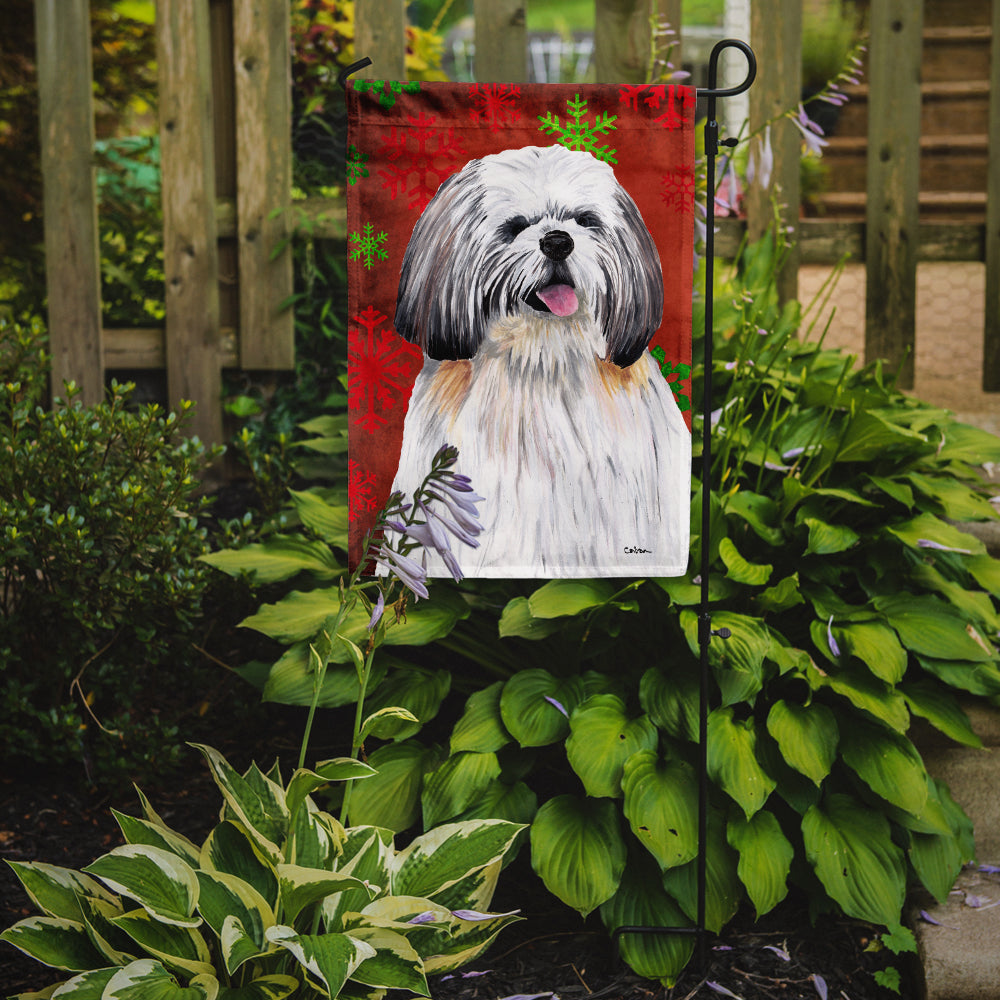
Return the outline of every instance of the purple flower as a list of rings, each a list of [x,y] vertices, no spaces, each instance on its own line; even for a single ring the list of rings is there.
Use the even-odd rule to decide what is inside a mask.
[[[824,978],[817,974],[813,974],[810,978],[812,979],[815,989],[821,1000],[827,1000],[828,994],[828,988]]]
[[[436,914],[432,911],[424,911],[407,921],[408,924],[422,924],[436,921]]]
[[[716,982],[708,981],[704,984],[715,992],[728,997],[735,998],[735,1000],[741,1000],[743,999],[724,986]]]
[[[772,952],[785,962],[790,962],[790,953],[784,948],[772,945],[765,945],[763,950],[768,950]]]
[[[972,550],[948,546],[929,539],[921,538],[917,540],[917,546],[921,548],[926,548],[963,554],[972,554]]]
[[[416,562],[383,544],[375,558],[376,563],[391,573],[395,573],[401,582],[417,596],[425,598],[430,597],[426,585],[426,570]]]
[[[822,128],[808,116],[802,104],[800,102],[798,113],[790,116],[793,123],[800,132],[809,152],[821,157],[823,148],[827,145],[827,140],[821,138],[824,134]]]
[[[841,655],[841,650],[833,635],[832,628],[833,615],[831,614],[828,621],[827,632],[828,645],[833,656],[839,658]]]
[[[543,699],[552,705],[562,714],[568,718],[569,714],[563,705],[558,700],[551,696],[545,695]]]
[[[513,916],[519,913],[521,910],[516,910],[505,913],[488,913],[465,909],[451,910],[452,915],[462,920],[474,922],[490,920],[499,917]]]
[[[384,594],[379,589],[378,597],[368,624],[366,629],[370,632],[375,629],[383,614],[385,605],[384,598]]]
[[[763,190],[769,188],[774,165],[774,156],[771,141],[771,128],[769,124],[765,129],[762,137],[758,137],[758,143],[752,144],[747,169],[747,177],[748,183],[752,184],[756,181]]]

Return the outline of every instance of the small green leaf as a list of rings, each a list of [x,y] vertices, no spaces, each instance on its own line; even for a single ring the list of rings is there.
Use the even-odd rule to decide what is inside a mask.
[[[380,709],[366,717],[359,732],[359,738],[364,741],[370,734],[380,739],[390,739],[399,728],[398,723],[405,723],[408,727],[413,724],[420,725],[420,720],[410,711],[401,707],[393,706]]]
[[[844,525],[833,525],[815,518],[806,517],[804,521],[808,528],[808,542],[805,555],[829,555],[843,552],[856,544],[860,537],[851,527]]]
[[[773,570],[773,564],[756,564],[748,562],[739,552],[736,546],[729,537],[723,537],[719,543],[719,554],[727,568],[729,578],[736,582],[750,586],[762,586],[767,583]]]
[[[550,580],[528,598],[529,609],[533,618],[548,619],[576,614],[604,604],[614,596],[615,589],[611,583],[605,580],[569,579]]]
[[[542,639],[564,628],[564,623],[551,619],[533,617],[527,597],[517,597],[510,600],[504,608],[499,621],[499,634],[500,638],[511,637],[519,637],[527,639]]]
[[[349,508],[345,505],[336,505],[329,503],[316,490],[297,491],[290,488],[289,492],[294,507],[302,523],[327,543],[346,548],[349,519]]]
[[[767,717],[767,729],[779,745],[783,757],[789,765],[808,777],[818,786],[831,770],[836,756],[839,734],[835,717],[829,708],[817,702],[805,706],[779,699],[773,705]]]
[[[758,919],[777,905],[788,893],[787,881],[795,851],[784,834],[775,816],[769,811],[761,810],[751,818],[736,817],[728,823],[727,838],[730,846],[739,852],[737,872],[755,908]]]

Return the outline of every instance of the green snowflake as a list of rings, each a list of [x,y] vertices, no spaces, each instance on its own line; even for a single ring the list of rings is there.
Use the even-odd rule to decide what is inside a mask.
[[[369,176],[369,171],[366,164],[369,159],[369,154],[362,153],[355,145],[351,144],[348,147],[346,161],[347,179],[349,184],[352,185],[362,178]]]
[[[404,93],[412,94],[420,92],[420,81],[407,82],[374,80],[354,81],[354,88],[358,93],[370,92],[378,97],[380,105],[384,108],[388,109],[393,107],[399,94]]]
[[[650,349],[650,353],[656,361],[662,374],[667,381],[674,395],[680,411],[684,412],[691,409],[691,402],[687,395],[680,390],[682,382],[691,375],[691,364],[674,364],[667,360],[664,349],[658,345]]]
[[[571,100],[567,99],[567,121],[561,122],[559,116],[548,112],[544,117],[538,116],[540,123],[539,129],[546,134],[560,136],[556,141],[572,150],[586,150],[599,159],[612,164],[618,163],[615,157],[616,149],[597,145],[597,139],[618,128],[614,124],[618,116],[610,115],[606,112],[596,115],[593,125],[584,120],[588,112],[586,99],[581,101],[578,94]]]
[[[383,260],[387,259],[387,253],[381,246],[387,238],[386,232],[380,232],[377,236],[373,235],[373,225],[369,223],[364,225],[364,237],[356,232],[349,235],[349,242],[356,247],[349,252],[350,260],[355,261],[364,259],[365,268],[372,269],[376,260]]]

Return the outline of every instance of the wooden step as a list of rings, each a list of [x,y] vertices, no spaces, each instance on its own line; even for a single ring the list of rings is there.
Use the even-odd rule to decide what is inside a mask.
[[[989,25],[991,21],[991,0],[924,0],[924,28],[953,25],[958,21],[965,25]]]
[[[927,191],[985,191],[987,184],[988,160],[988,144],[986,135],[922,136],[920,140],[920,188]],[[828,164],[830,185],[833,191],[864,190],[866,185],[868,141],[864,136],[832,136],[824,152],[824,158]]]
[[[957,122],[965,133],[987,133],[988,126],[990,86],[988,79],[968,81],[935,81],[922,84],[921,135],[944,135],[954,131]],[[864,83],[846,89],[849,100],[842,110],[836,131],[837,136],[855,136],[867,134],[869,86]]]
[[[944,219],[969,222],[981,223],[985,217],[986,201],[986,192],[920,192],[918,202],[921,219],[932,220]],[[825,217],[863,220],[866,215],[867,197],[863,191],[848,192],[830,192],[817,196],[816,201]]]
[[[962,80],[988,80],[990,75],[990,51],[992,32],[990,25],[944,26],[925,28],[923,35],[923,52],[921,66],[921,78],[926,83]]]

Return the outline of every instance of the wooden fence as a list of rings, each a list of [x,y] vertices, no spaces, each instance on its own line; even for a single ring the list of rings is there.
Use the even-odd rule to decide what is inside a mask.
[[[282,370],[293,365],[292,315],[280,306],[292,290],[291,254],[274,250],[290,236],[290,133],[289,0],[157,0],[157,19],[166,283],[166,329],[110,330],[101,328],[87,0],[36,0],[50,325],[54,386],[73,378],[88,402],[101,398],[107,369],[166,369],[169,400],[188,398],[199,403],[195,431],[206,441],[222,438],[221,369]],[[918,214],[920,59],[923,3],[916,0],[870,0],[867,216],[857,222],[785,218],[798,235],[795,249],[781,280],[784,296],[794,295],[799,263],[835,262],[848,252],[867,268],[866,355],[897,363],[911,351],[903,382],[912,384],[917,262],[922,260],[985,261],[987,270],[984,389],[1000,390],[1000,27],[1000,0],[993,0],[987,211],[985,223],[920,222]],[[753,0],[751,32],[760,72],[750,94],[751,127],[800,101],[801,0]],[[651,15],[681,25],[681,0],[595,0],[594,62],[598,81],[639,82],[646,76]],[[477,80],[518,82],[527,79],[525,5],[529,0],[474,0]],[[771,197],[798,206],[800,136],[790,123],[774,131],[775,170],[768,190],[748,193],[746,222],[725,219],[716,246],[720,255],[731,254],[746,228],[755,236],[771,221]],[[405,78],[405,0],[356,0],[356,51],[374,60],[364,75],[388,80]],[[300,206],[315,236],[343,240],[346,236],[343,201],[312,201]]]

